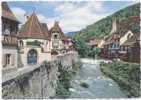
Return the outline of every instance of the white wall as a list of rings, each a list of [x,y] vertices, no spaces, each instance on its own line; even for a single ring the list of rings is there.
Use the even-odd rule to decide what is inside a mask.
[[[120,45],[121,45],[126,41],[128,40],[128,36],[129,34],[132,38],[133,34],[131,31],[128,31],[127,34],[126,32],[124,36],[120,38]]]
[[[14,55],[11,60],[15,62],[14,63],[4,67],[3,70],[7,69],[16,68],[17,68],[17,54],[18,56],[17,52],[17,48],[16,47],[4,46],[2,49],[2,54],[3,54],[2,58],[3,56],[2,60],[5,60],[4,57],[5,54],[9,54]],[[2,63],[4,64],[3,61]]]
[[[38,56],[37,63],[39,64],[46,60],[46,61],[50,61],[51,59],[51,52],[49,51],[51,51],[49,47],[49,43],[50,44],[48,40],[38,39],[23,39],[24,45],[22,49],[21,47],[20,53],[21,51],[20,56],[21,54],[21,59],[23,66],[29,65],[27,63],[27,55],[30,50],[33,49],[37,51],[37,58]],[[42,52],[41,47],[35,46],[28,46],[27,47],[26,42],[33,42],[34,41],[37,40],[44,43],[43,44],[42,46],[44,47],[45,52]],[[47,47],[46,45],[45,47],[47,41],[48,43]]]

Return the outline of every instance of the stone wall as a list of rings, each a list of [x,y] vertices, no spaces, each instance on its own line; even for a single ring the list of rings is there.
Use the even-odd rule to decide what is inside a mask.
[[[59,61],[60,63],[61,61],[61,65],[65,68],[69,70],[70,69],[71,69],[73,64],[77,63],[79,59],[78,58],[78,53],[76,52],[72,53],[68,53],[64,55],[61,55],[57,57]]]
[[[78,59],[78,55],[75,53],[73,54],[68,54],[60,56],[57,57],[57,60],[51,61],[45,64],[45,63],[41,65],[33,66],[30,68],[28,68],[32,66],[28,66],[23,69],[17,70],[17,71],[13,73],[3,74],[2,87],[2,97],[5,99],[16,99],[20,98],[21,99],[36,98],[40,99],[44,98],[48,98],[54,96],[56,91],[55,91],[57,86],[57,82],[59,73],[58,72],[58,68],[60,64],[65,67],[67,68],[72,66],[77,60]]]

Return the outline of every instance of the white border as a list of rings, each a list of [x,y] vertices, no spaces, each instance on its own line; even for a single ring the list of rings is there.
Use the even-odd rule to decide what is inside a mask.
[[[0,85],[1,83],[0,88],[0,92],[1,90],[0,95],[0,100],[2,100],[2,44],[0,43],[0,52],[1,50],[0,55],[0,70],[1,68],[0,77]],[[0,0],[0,5],[2,1],[95,1],[93,0]],[[131,1],[140,2],[140,0],[94,0],[97,1]],[[129,100],[127,99],[132,100],[140,100],[141,98],[141,97],[139,98],[120,98],[122,99],[119,98],[113,100],[119,100],[119,99],[122,100],[126,100],[124,99]],[[1,42],[1,37],[2,39],[1,35],[2,31],[1,33],[1,27],[2,29],[1,24],[1,19],[0,21],[0,40]],[[97,100],[112,100],[114,99],[108,99],[104,98],[106,99],[94,99]],[[0,7],[0,17],[2,13],[1,10],[1,5]],[[79,99],[73,99],[73,100],[77,100]],[[79,100],[84,100],[85,99],[81,99]],[[72,99],[68,99],[68,100],[72,100]],[[42,99],[45,100],[47,99]],[[54,99],[57,100],[59,99]],[[86,99],[89,100],[91,99]],[[33,100],[32,98],[31,100]],[[62,100],[61,98],[60,100]]]

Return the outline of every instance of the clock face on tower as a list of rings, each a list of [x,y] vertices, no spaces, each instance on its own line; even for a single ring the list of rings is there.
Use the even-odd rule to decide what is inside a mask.
[[[59,33],[53,33],[52,38],[55,40],[60,38]]]

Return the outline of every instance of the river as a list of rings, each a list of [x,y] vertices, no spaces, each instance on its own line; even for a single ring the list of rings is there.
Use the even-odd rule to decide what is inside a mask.
[[[100,68],[99,64],[100,60],[85,59],[81,59],[81,60],[83,64],[81,68],[78,72],[73,78],[71,82],[72,88],[68,89],[71,91],[71,95],[69,96],[70,100],[72,98],[86,98],[90,99],[101,98],[126,98],[126,96],[120,89],[116,82],[115,82],[111,79],[107,77],[104,76],[100,70]],[[89,87],[87,88],[83,88],[85,87],[80,86],[80,84],[82,81],[88,84]]]

